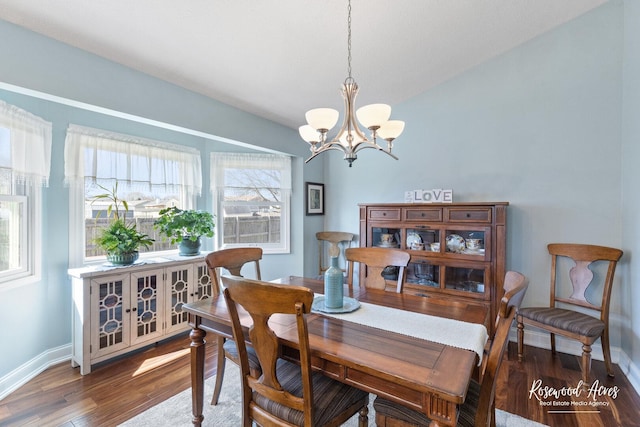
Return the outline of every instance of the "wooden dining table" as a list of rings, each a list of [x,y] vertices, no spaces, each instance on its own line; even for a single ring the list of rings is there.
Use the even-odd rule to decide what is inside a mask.
[[[473,351],[351,322],[345,317],[326,316],[313,311],[307,318],[313,368],[334,379],[425,413],[432,421],[431,426],[456,426],[459,405],[464,402],[468,386],[478,362],[478,355]],[[200,426],[203,420],[205,337],[208,332],[232,339],[231,322],[224,299],[221,295],[184,305],[183,309],[189,314],[189,323],[191,327],[191,369],[193,425]],[[419,296],[362,288],[349,289],[345,284],[345,295],[361,302],[467,322],[488,325],[488,308],[477,303]],[[290,315],[274,315],[269,324],[281,341],[282,357],[292,360],[298,359],[297,332],[295,318]],[[273,282],[307,287],[319,294],[323,294],[323,282],[315,279],[291,276]],[[248,328],[252,322],[246,312],[240,322]],[[425,328],[429,325],[416,325],[416,328]]]

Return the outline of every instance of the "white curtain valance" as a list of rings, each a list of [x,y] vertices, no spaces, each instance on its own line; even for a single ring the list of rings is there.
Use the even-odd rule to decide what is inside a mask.
[[[48,186],[51,162],[52,132],[52,123],[10,104],[0,101],[0,127],[9,129],[10,159],[3,167],[10,169],[14,181],[18,184],[35,184],[43,186]]]
[[[199,151],[192,148],[85,127],[71,124],[68,128],[65,144],[65,180],[68,184],[77,185],[83,184],[86,178],[95,182],[116,181],[127,182],[131,187],[151,190],[156,188],[185,190],[188,194],[200,194],[202,185],[201,160]]]
[[[214,192],[224,186],[224,173],[225,169],[258,169],[267,170],[271,169],[281,171],[280,184],[280,189],[285,190],[291,190],[291,157],[284,155],[253,153],[211,153],[211,190]]]

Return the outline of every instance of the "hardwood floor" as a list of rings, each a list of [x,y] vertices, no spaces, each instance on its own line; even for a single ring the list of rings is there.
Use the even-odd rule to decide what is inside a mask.
[[[0,402],[0,426],[101,426],[115,426],[157,404],[190,386],[189,341],[188,336],[181,336],[136,354],[94,369],[90,375],[82,376],[66,362],[50,368]],[[526,361],[518,363],[515,343],[510,343],[508,354],[500,370],[496,401],[498,408],[547,424],[552,427],[640,426],[640,398],[616,365],[616,378],[607,378],[603,362],[594,361],[592,369],[595,376],[603,387],[617,387],[616,397],[597,396],[595,402],[606,402],[610,406],[542,406],[535,397],[528,397],[533,381],[540,380],[542,385],[560,390],[564,387],[576,387],[580,378],[578,358],[560,353],[554,358],[549,351],[530,347],[525,348]],[[207,347],[206,376],[214,375],[215,345],[212,341]],[[599,413],[549,413],[557,409],[570,410],[599,410]],[[549,401],[570,402],[570,397],[546,398]],[[593,401],[584,390],[576,400]]]

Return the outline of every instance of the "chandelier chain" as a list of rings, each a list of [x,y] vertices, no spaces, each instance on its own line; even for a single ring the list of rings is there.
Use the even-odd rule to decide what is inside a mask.
[[[348,48],[348,79],[349,81],[353,80],[352,77],[351,58],[352,60],[351,49],[351,0],[349,0],[348,3],[348,44],[347,42]]]

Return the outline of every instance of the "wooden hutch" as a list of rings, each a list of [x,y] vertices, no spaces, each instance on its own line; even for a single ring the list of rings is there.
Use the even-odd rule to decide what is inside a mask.
[[[493,335],[493,325],[502,291],[505,273],[506,243],[506,214],[508,202],[490,203],[396,204],[360,204],[360,247],[398,247],[410,253],[411,259],[405,278],[404,292],[422,296],[470,300],[490,306],[490,318],[487,325]],[[387,274],[389,290],[395,290],[393,283],[395,273],[391,268]],[[393,235],[392,243],[384,243],[382,235]],[[366,277],[367,269],[360,269],[360,281]]]

